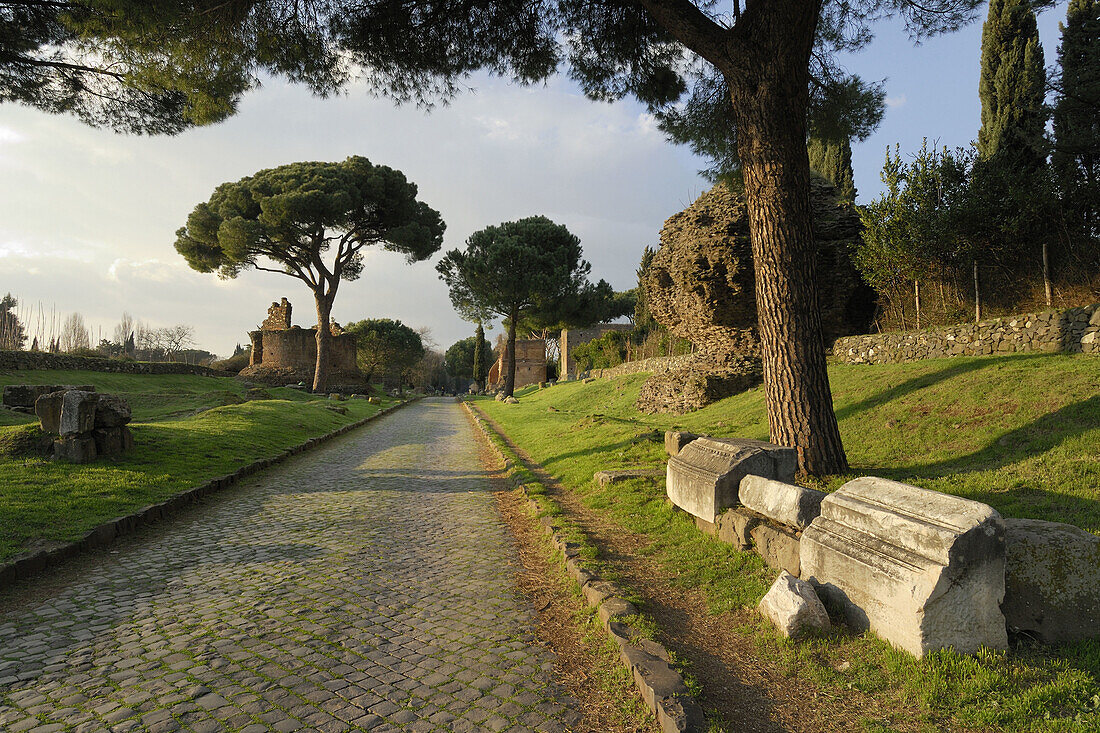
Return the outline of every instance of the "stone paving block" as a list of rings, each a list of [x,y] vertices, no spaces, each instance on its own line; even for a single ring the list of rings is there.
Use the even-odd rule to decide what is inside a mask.
[[[491,485],[477,459],[477,443],[459,406],[425,400],[387,419],[385,431],[370,425],[309,454],[239,481],[233,476],[216,480],[217,487],[238,483],[234,491],[215,494],[186,513],[115,545],[110,563],[88,556],[88,571],[49,596],[0,616],[0,646],[20,663],[0,662],[1,729],[16,731],[46,726],[28,710],[63,711],[70,730],[102,731],[108,714],[125,730],[169,731],[274,730],[488,730],[542,726],[567,717],[563,707],[534,713],[536,720],[519,722],[539,700],[550,697],[553,656],[532,642],[533,615],[511,585],[512,545],[495,507]]]

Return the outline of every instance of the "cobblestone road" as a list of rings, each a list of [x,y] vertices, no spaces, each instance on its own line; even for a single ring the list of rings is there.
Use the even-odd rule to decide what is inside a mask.
[[[574,714],[551,681],[552,659],[531,641],[532,616],[510,585],[512,549],[477,457],[477,443],[460,407],[451,401],[429,400],[414,404],[216,497],[206,505],[105,552],[79,561],[80,578],[7,591],[0,598],[0,731],[292,731],[397,730],[496,731],[562,730]]]

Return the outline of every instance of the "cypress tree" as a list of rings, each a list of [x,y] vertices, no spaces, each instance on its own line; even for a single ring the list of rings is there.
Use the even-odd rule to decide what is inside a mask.
[[[478,384],[479,388],[484,387],[483,382],[486,376],[483,372],[483,366],[484,356],[483,352],[484,346],[484,331],[482,323],[478,321],[476,331],[473,355],[472,376],[474,381]]]
[[[981,158],[1003,157],[1019,173],[1038,170],[1045,162],[1044,122],[1045,76],[1043,50],[1040,44],[1035,14],[1026,0],[991,0],[988,15],[983,30],[979,93],[981,101],[981,126],[978,137],[978,151]]]
[[[1066,22],[1060,25],[1062,43],[1059,48],[1061,75],[1058,98],[1053,113],[1054,147],[1052,155],[1052,167],[1067,218],[1078,233],[1087,237],[1100,237],[1100,112],[1100,38],[1100,2],[1096,0],[1071,0],[1068,7]]]
[[[838,139],[823,139],[812,135],[807,144],[810,168],[836,186],[841,200],[851,203],[855,203],[856,193],[850,140],[846,137]]]
[[[975,285],[976,313],[980,313],[980,262],[993,258],[1027,278],[1040,263],[1047,305],[1052,303],[1047,222],[1054,211],[1054,199],[1046,160],[1045,111],[1046,74],[1035,14],[1028,0],[990,0],[989,14],[983,28],[979,93],[981,104],[981,126],[978,137],[978,154],[971,180],[973,208],[988,220],[989,239],[980,243],[982,250],[975,248],[973,266]]]

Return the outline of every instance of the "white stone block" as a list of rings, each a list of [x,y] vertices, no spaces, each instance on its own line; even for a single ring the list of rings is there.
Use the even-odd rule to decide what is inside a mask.
[[[721,511],[738,505],[738,491],[741,480],[749,473],[792,482],[797,465],[797,456],[793,448],[786,448],[755,440],[719,439],[700,437],[685,445],[678,455],[669,458],[666,475],[666,492],[672,502],[695,516],[712,523]]]
[[[739,489],[739,499],[741,504],[754,511],[777,522],[802,530],[810,524],[820,513],[820,504],[827,494],[823,492],[755,475],[749,475],[742,479]]]
[[[848,623],[858,630],[869,628],[885,640],[920,657],[928,652],[950,647],[967,654],[984,647],[999,649],[1007,648],[1005,620],[1000,608],[1005,592],[1005,545],[1003,520],[993,508],[980,503],[879,478],[863,477],[849,482],[823,500],[819,517],[803,532],[800,549],[802,577],[813,583],[820,597],[844,610]]]
[[[758,605],[758,610],[777,627],[781,634],[789,638],[797,638],[812,629],[822,630],[830,628],[830,621],[826,610],[817,595],[812,585],[795,577],[784,570]]]

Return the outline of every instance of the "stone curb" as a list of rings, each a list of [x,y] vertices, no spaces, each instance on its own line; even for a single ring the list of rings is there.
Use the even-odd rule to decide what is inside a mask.
[[[618,648],[620,660],[629,669],[642,699],[654,714],[662,733],[700,733],[706,729],[702,710],[691,696],[681,674],[670,665],[670,654],[664,646],[653,640],[634,637],[630,628],[621,619],[637,614],[637,608],[625,598],[622,589],[614,583],[602,579],[584,566],[579,556],[580,546],[564,539],[561,526],[554,517],[541,516],[539,522],[555,548],[561,552],[565,570],[577,583],[588,605],[595,608],[605,631]],[[493,430],[478,410],[463,399],[463,405],[479,429],[488,437]],[[490,439],[489,444],[508,470],[516,465]],[[512,482],[524,491],[530,506],[538,513],[540,506],[537,499],[526,492],[525,484]]]
[[[385,408],[374,414],[286,449],[280,454],[252,462],[227,475],[212,479],[156,504],[144,507],[131,514],[110,520],[95,527],[80,540],[64,544],[56,548],[18,557],[0,566],[0,589],[22,580],[77,554],[107,546],[117,538],[131,533],[140,527],[168,518],[187,506],[211,494],[234,485],[241,480],[364,425],[420,398],[418,397]]]

